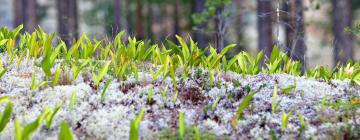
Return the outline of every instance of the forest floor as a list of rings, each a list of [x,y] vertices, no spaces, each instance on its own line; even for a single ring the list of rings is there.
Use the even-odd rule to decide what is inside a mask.
[[[194,125],[198,127],[201,132],[214,139],[251,139],[260,138],[269,139],[275,136],[284,139],[312,138],[317,139],[341,139],[351,137],[360,139],[360,118],[353,114],[360,114],[360,108],[342,108],[338,101],[348,101],[352,98],[360,96],[360,86],[352,84],[348,81],[339,81],[335,80],[327,81],[310,78],[293,76],[285,74],[260,74],[252,76],[238,74],[231,72],[223,72],[216,74],[214,85],[210,85],[206,70],[198,69],[192,69],[185,82],[178,82],[177,89],[172,88],[173,80],[169,77],[162,81],[162,76],[154,80],[148,70],[140,70],[138,80],[129,75],[125,81],[112,80],[108,88],[103,101],[101,101],[101,91],[104,81],[100,85],[98,89],[94,88],[91,81],[91,72],[80,74],[78,78],[70,83],[53,87],[44,87],[34,91],[30,91],[32,69],[30,62],[23,62],[18,69],[13,63],[10,69],[0,80],[0,94],[11,96],[10,102],[15,106],[13,113],[21,123],[33,121],[43,110],[46,105],[52,109],[61,101],[65,102],[55,116],[50,131],[43,126],[34,133],[31,139],[56,139],[62,119],[66,120],[72,129],[76,139],[128,139],[131,119],[135,118],[141,108],[146,110],[139,127],[139,136],[146,139],[152,139],[165,138],[178,130],[178,112],[184,112],[185,125],[189,128]],[[250,91],[257,91],[243,112],[242,119],[234,121],[239,105]],[[0,139],[14,139],[13,117],[0,135]],[[273,114],[272,100],[275,85],[278,90],[276,100],[280,104]],[[76,93],[75,107],[70,111],[69,104],[72,94]],[[37,68],[36,81],[42,81],[45,75],[41,72],[41,68]],[[282,130],[283,121],[282,117],[284,112],[290,113],[286,126]],[[301,124],[299,114],[304,117],[305,127],[303,131],[299,131]],[[297,85],[287,92],[281,90],[292,85]],[[150,101],[148,97],[151,90],[153,94]],[[160,94],[168,87],[165,95]],[[1,103],[1,107],[6,106]]]

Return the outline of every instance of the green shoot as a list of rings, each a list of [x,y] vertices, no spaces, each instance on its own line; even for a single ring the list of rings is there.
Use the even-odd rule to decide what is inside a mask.
[[[300,124],[299,131],[302,132],[305,130],[306,126],[304,117],[299,113],[298,112],[298,117],[300,121]]]
[[[101,93],[101,99],[103,102],[105,98],[105,94],[107,89],[110,84],[110,82],[113,80],[111,78],[107,80],[106,81],[104,85],[104,87]]]
[[[148,103],[152,103],[153,101],[153,96],[152,98],[153,94],[153,86],[150,86],[148,93],[147,100]]]
[[[286,130],[289,117],[292,115],[292,112],[285,113],[287,112],[283,111],[282,110],[281,123],[281,130],[284,131]]]
[[[129,140],[136,140],[140,139],[138,137],[138,128],[141,120],[144,114],[145,110],[146,109],[142,108],[139,113],[135,118],[131,120],[130,125],[130,131]]]
[[[181,139],[184,139],[185,129],[184,116],[184,112],[179,112],[178,124],[179,134]]]
[[[55,87],[59,79],[61,70],[60,67],[61,69],[61,64],[59,63],[56,67],[56,68],[53,79],[52,83],[52,87]]]
[[[277,91],[278,93],[277,86],[274,86],[274,88],[271,102],[272,110],[272,114],[274,114],[276,112],[278,107],[280,103],[280,101],[276,101]]]
[[[250,102],[250,101],[252,98],[256,93],[256,91],[250,91],[250,93],[248,95],[244,97],[239,106],[236,112],[236,119],[238,120],[242,118],[242,113],[245,108]]]
[[[292,90],[296,89],[296,80],[294,80],[294,85],[290,85],[283,88],[282,89],[282,93],[287,94]]]
[[[58,137],[59,140],[71,140],[73,139],[72,132],[67,123],[63,120],[61,123],[59,136]]]
[[[218,103],[221,99],[223,97],[219,96],[218,96],[212,104],[211,107],[213,111],[216,107]]]
[[[81,66],[77,66],[76,61],[72,61],[71,63],[72,73],[72,79],[75,80],[82,69],[84,69],[90,61],[90,59],[87,59],[83,61],[80,65]]]
[[[2,103],[7,101],[12,97],[10,96],[1,96],[0,99],[0,103]]]
[[[112,61],[107,61],[100,69],[96,75],[94,68],[92,71],[92,78],[96,87],[98,87],[98,86],[100,82],[103,78],[107,72],[109,68],[109,66],[111,62]]]
[[[12,114],[13,106],[11,103],[7,103],[7,105],[6,105],[4,110],[2,114],[0,114],[0,132],[3,131],[9,121]]]
[[[69,110],[72,111],[75,105],[76,101],[77,93],[74,91],[73,90],[71,97],[71,99],[69,103]]]
[[[48,129],[50,129],[52,122],[53,119],[56,114],[61,107],[63,103],[62,100],[61,102],[57,104],[53,110],[51,112],[50,109],[47,107],[45,107],[45,112],[48,112],[45,118],[46,120],[46,124]]]

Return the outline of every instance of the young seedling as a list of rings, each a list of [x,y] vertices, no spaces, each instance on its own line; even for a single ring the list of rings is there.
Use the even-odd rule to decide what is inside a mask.
[[[160,87],[160,92],[162,97],[165,102],[167,98],[166,94],[169,86],[169,85],[168,83],[165,87],[165,88]]]
[[[27,124],[22,125],[25,127],[23,127],[21,126],[16,117],[14,120],[14,124],[15,140],[28,140],[30,139],[33,132],[35,132],[40,125],[43,119],[47,114],[48,113],[41,113],[37,118],[37,119]]]
[[[0,113],[0,132],[2,132],[6,126],[9,121],[12,114],[13,109],[13,105],[11,103],[7,103],[7,105],[5,107],[4,111],[3,111],[1,115]]]
[[[0,61],[0,79],[4,74],[5,76],[5,73],[9,70],[9,66],[5,68],[3,68],[2,64],[3,66],[2,61]]]
[[[61,68],[61,64],[60,63],[56,66],[56,70],[55,70],[52,82],[52,87],[54,88],[56,86],[60,76]]]
[[[185,129],[184,116],[184,112],[179,112],[178,125],[179,134],[181,139],[184,139]]]
[[[98,86],[100,82],[103,78],[107,72],[109,68],[109,66],[111,62],[112,61],[107,61],[104,65],[103,64],[97,74],[95,72],[95,68],[96,67],[92,68],[92,78],[96,87],[98,87]]]
[[[48,115],[45,115],[46,125],[47,125],[47,129],[50,129],[52,122],[52,121],[54,117],[61,107],[63,103],[62,101],[56,105],[52,111],[47,107],[45,107],[44,112],[46,113],[43,113]]]
[[[69,110],[72,111],[75,105],[76,101],[77,93],[74,91],[73,90],[71,97],[71,99],[69,103]]]
[[[281,119],[281,129],[283,132],[287,129],[287,125],[289,117],[292,115],[292,112],[290,112],[286,113],[283,109]]]
[[[219,101],[221,100],[222,96],[218,96],[214,101],[211,106],[211,108],[213,111],[216,107]]]
[[[142,118],[144,114],[145,110],[146,109],[142,108],[139,113],[135,118],[131,120],[130,125],[130,131],[129,140],[136,140],[140,139],[138,137],[138,128]]]
[[[80,65],[81,66],[77,66],[76,61],[72,61],[71,63],[72,75],[72,79],[75,80],[80,72],[80,71],[84,69],[90,61],[90,59],[87,59],[83,61]]]
[[[67,123],[63,120],[61,123],[60,130],[60,134],[59,132],[58,139],[61,140],[72,140],[73,138],[72,132]]]
[[[281,102],[276,100],[276,98],[278,90],[277,92],[277,86],[274,86],[274,87],[271,103],[272,108],[272,112],[273,116],[274,114],[277,110],[278,107],[280,103]]]
[[[106,81],[104,85],[104,87],[101,94],[101,101],[103,102],[105,98],[105,94],[107,89],[110,84],[110,83],[112,80],[112,78],[111,78],[107,80]]]
[[[35,70],[32,74],[31,85],[31,91],[33,92],[37,89],[42,87],[50,83],[50,81],[42,81],[38,83],[36,83],[35,74]]]
[[[295,90],[296,88],[296,81],[294,78],[294,85],[290,85],[283,88],[282,89],[282,93],[287,94],[292,90]]]
[[[153,102],[153,86],[150,86],[148,93],[147,99],[147,103],[150,104],[154,103]]]
[[[303,116],[299,113],[298,112],[298,117],[300,121],[300,125],[299,130],[301,134],[306,128],[305,120]]]
[[[7,101],[12,97],[10,96],[1,96],[0,99],[0,103],[2,103]]]
[[[254,95],[255,95],[257,91],[250,91],[250,93],[246,96],[244,97],[239,106],[236,112],[236,119],[238,120],[242,118],[242,113],[243,111],[250,102],[250,101]]]

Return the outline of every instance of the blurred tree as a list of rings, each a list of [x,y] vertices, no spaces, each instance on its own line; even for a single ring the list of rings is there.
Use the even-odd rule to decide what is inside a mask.
[[[298,60],[298,61],[302,62],[303,66],[302,67],[302,71],[305,71],[305,53],[306,49],[305,38],[304,13],[304,5],[303,0],[288,0],[285,4],[285,9],[284,9],[288,14],[285,19],[286,19],[286,46],[285,44],[287,54],[294,60]]]
[[[180,35],[180,24],[179,26],[180,22],[179,24],[180,20],[179,13],[180,4],[179,0],[175,0],[174,4],[173,2],[174,6],[174,17],[173,15],[174,19],[174,34],[176,35]]]
[[[333,23],[334,43],[333,41],[334,46],[333,50],[334,54],[334,60],[335,62],[339,62],[343,64],[345,64],[348,59],[353,59],[353,46],[354,48],[353,40],[353,36],[349,33],[344,31],[345,28],[348,27],[352,28],[352,24],[353,20],[352,15],[351,0],[332,0],[333,10],[333,14],[332,12],[333,18]]]
[[[136,3],[136,34],[137,38],[142,39],[144,39],[144,24],[143,26],[144,21],[143,8],[143,1],[141,0],[137,0]]]
[[[78,24],[77,5],[77,0],[57,0],[58,18],[58,31],[61,37],[68,46],[68,48],[72,38],[77,38],[78,36]]]
[[[223,49],[224,45],[224,37],[226,29],[226,18],[228,14],[228,13],[224,11],[225,6],[231,4],[232,0],[206,0],[205,5],[205,9],[200,13],[193,14],[193,19],[196,24],[201,24],[208,21],[211,19],[215,20],[214,21],[214,36],[215,46],[218,52],[219,52]]]
[[[194,30],[193,37],[196,42],[197,40],[198,46],[198,47],[203,48],[205,48],[206,44],[206,39],[205,34],[200,30],[203,29],[205,27],[205,23],[195,24],[194,19],[192,19],[193,26]],[[192,0],[192,13],[199,13],[203,12],[204,8],[204,6],[205,0]]]
[[[25,25],[24,26],[24,31],[33,32],[37,25],[37,14],[36,10],[37,8],[37,4],[36,0],[15,0],[13,1],[14,9],[14,25],[15,27],[21,24]]]
[[[121,31],[121,21],[122,5],[122,0],[114,0],[114,20],[115,20],[113,28],[114,28],[113,35],[114,38],[117,34],[117,33]]]
[[[274,42],[273,41],[273,30],[272,26],[273,26],[271,17],[272,7],[272,0],[257,0],[258,20],[258,49],[260,50],[264,50],[264,54],[267,56],[270,56]]]

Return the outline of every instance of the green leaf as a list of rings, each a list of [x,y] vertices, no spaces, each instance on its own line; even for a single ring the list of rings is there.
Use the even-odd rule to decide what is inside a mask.
[[[54,77],[52,83],[52,87],[55,87],[59,79],[60,75],[60,69],[61,71],[60,67],[61,69],[61,64],[59,63],[56,67],[55,74],[54,72]]]
[[[95,74],[95,73],[93,70],[92,73],[93,80],[96,86],[98,87],[99,84],[101,79],[104,77],[107,72],[109,68],[109,66],[111,62],[112,61],[107,61],[100,69],[98,73],[99,74]]]
[[[280,103],[280,101],[276,101],[277,92],[278,92],[277,86],[274,86],[274,88],[272,98],[272,114],[274,114],[276,112],[278,107]]]
[[[242,113],[243,111],[249,103],[252,98],[256,93],[256,91],[250,91],[250,93],[246,96],[244,97],[239,106],[237,110],[236,115],[237,120],[240,120],[238,119],[242,118]]]
[[[179,132],[181,140],[182,139],[184,139],[185,129],[184,116],[184,112],[179,112],[178,125]]]
[[[106,81],[104,85],[104,87],[101,94],[101,100],[103,101],[104,100],[106,91],[109,85],[112,80],[113,79],[110,79],[106,80]]]
[[[10,119],[12,113],[13,107],[14,106],[10,103],[6,103],[8,104],[6,105],[4,110],[0,117],[1,117],[0,120],[1,118],[0,123],[0,132],[3,131]]]
[[[39,127],[41,121],[40,116],[39,118],[30,123],[26,125],[25,126],[22,131],[21,134],[21,138],[22,140],[27,139],[29,139],[32,133],[36,131],[35,130]]]
[[[72,111],[74,107],[75,106],[77,93],[74,91],[72,93],[71,99],[69,105],[69,110]]]
[[[2,46],[6,44],[8,40],[9,39],[4,39],[0,41],[0,46]]]
[[[281,123],[281,130],[284,131],[285,131],[286,127],[287,129],[287,124],[288,120],[292,113],[292,112],[285,113],[287,112],[283,111],[282,110]]]
[[[145,110],[146,109],[142,108],[141,109],[139,113],[135,118],[131,120],[130,125],[130,131],[129,140],[138,140],[138,127],[141,120],[144,114]]]
[[[72,140],[73,138],[72,132],[67,123],[63,120],[61,123],[59,136],[58,137],[59,140]]]
[[[3,69],[0,71],[0,78],[10,69],[7,67]]]
[[[63,103],[62,100],[61,102],[57,104],[51,113],[51,114],[46,116],[47,128],[50,129],[52,121],[54,117],[58,111],[61,107]]]
[[[22,137],[22,129],[17,119],[15,117],[14,122],[14,126],[15,140],[23,140]]]
[[[12,96],[8,96],[4,95],[6,96],[1,96],[0,99],[0,103],[2,103],[9,100],[11,97]]]

